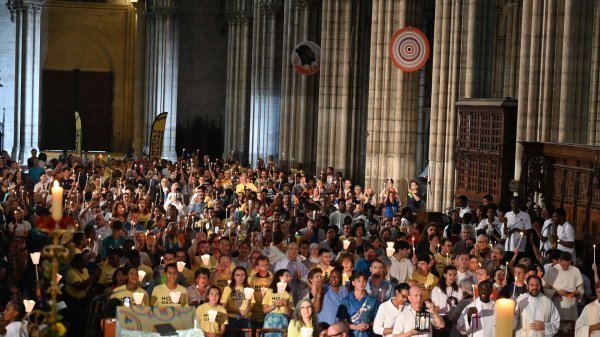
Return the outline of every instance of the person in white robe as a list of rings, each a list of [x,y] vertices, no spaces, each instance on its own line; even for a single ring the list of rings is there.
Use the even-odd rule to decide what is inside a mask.
[[[482,281],[478,287],[479,297],[472,303],[466,306],[457,322],[456,328],[462,335],[466,335],[474,337],[487,337],[494,336],[495,320],[495,301],[491,300],[491,296],[493,287],[489,281]]]
[[[570,321],[574,321],[578,318],[577,305],[578,298],[584,294],[583,279],[580,270],[571,265],[572,257],[570,253],[566,252],[561,252],[560,263],[549,269],[544,278],[546,293],[553,300],[559,311],[562,320]],[[563,325],[561,328],[569,328]]]
[[[576,322],[575,329],[575,337],[600,337],[600,282],[595,282],[595,289],[596,295],[598,299],[586,305],[583,310]]]
[[[532,275],[527,280],[528,293],[519,297],[516,305],[514,322],[515,326],[516,337],[552,337],[557,333],[560,326],[560,315],[552,300],[542,293],[542,281],[540,277],[536,275]]]

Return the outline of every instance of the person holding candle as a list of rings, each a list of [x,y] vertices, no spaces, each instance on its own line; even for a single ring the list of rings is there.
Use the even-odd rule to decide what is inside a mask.
[[[546,296],[542,293],[542,281],[540,277],[536,275],[528,276],[527,282],[528,294],[519,298],[516,305],[515,316],[514,322],[515,326],[516,337],[537,337],[554,336],[558,331],[560,324],[561,317],[556,307],[553,303],[551,299]]]
[[[288,318],[291,314],[294,308],[291,294],[291,290],[288,285],[291,280],[290,272],[286,269],[281,269],[276,271],[270,286],[266,292],[263,301],[262,300],[263,312],[266,314],[263,327],[266,328],[274,328],[283,329],[289,324]],[[282,333],[266,333],[264,337],[281,337]]]
[[[209,337],[217,337],[225,335],[226,326],[228,325],[228,317],[226,309],[220,304],[221,293],[219,288],[215,286],[211,286],[208,290],[208,302],[201,305],[196,309],[196,316],[199,323],[200,321],[200,329],[204,332],[204,336]],[[212,318],[211,315],[215,315]]]
[[[266,289],[270,286],[273,279],[272,275],[269,271],[269,260],[266,256],[260,255],[256,260],[256,273],[251,276],[249,283],[251,288],[255,290],[253,295],[251,311],[252,311],[251,315],[253,327],[262,327],[265,318],[265,314],[263,311],[263,303],[264,293],[266,293]]]
[[[462,291],[458,286],[457,281],[457,272],[456,267],[449,265],[444,268],[444,272],[440,277],[436,286],[432,290],[431,295],[431,299],[434,304],[440,308],[440,313],[446,313],[462,299]]]
[[[472,303],[466,306],[457,322],[456,328],[461,334],[476,337],[485,337],[494,336],[495,320],[495,302],[490,297],[493,285],[488,281],[483,281],[478,286],[479,297]],[[512,325],[509,329],[513,329]]]
[[[151,298],[151,304],[154,306],[188,306],[188,296],[187,289],[176,282],[179,274],[176,263],[170,263],[165,267],[166,283],[154,287]],[[171,295],[176,292],[180,294],[179,299],[178,297]]]
[[[525,276],[527,268],[524,264],[517,264],[514,268],[514,282],[509,283],[503,287],[499,294],[499,298],[512,298],[516,299],[521,295],[527,293],[527,286],[525,280]]]
[[[251,327],[250,316],[250,311],[251,305],[250,300],[245,299],[244,289],[249,288],[247,272],[245,268],[237,266],[233,271],[230,284],[224,288],[223,294],[221,298],[221,303],[225,308],[227,312],[229,323],[227,327],[227,331],[228,335],[238,336],[242,336],[243,334],[233,331],[229,331],[229,329],[242,329]]]
[[[430,256],[427,254],[417,255],[417,269],[411,274],[410,279],[416,281],[419,285],[423,291],[422,294],[424,300],[430,299],[432,289],[438,282],[438,278],[429,271]]]
[[[388,301],[392,297],[393,293],[393,286],[391,282],[384,279],[384,273],[385,267],[383,262],[379,259],[375,259],[371,264],[370,269],[371,275],[368,279],[366,289],[367,293],[377,299],[378,302],[381,303]]]
[[[521,211],[521,200],[518,196],[514,196],[511,200],[511,211],[507,212],[505,216],[506,220],[506,223],[504,227],[504,235],[506,236],[505,249],[508,258],[511,258],[514,250],[518,249],[520,255],[524,254],[527,242],[528,235],[532,228],[531,219],[528,213]]]
[[[317,337],[319,334],[317,327],[319,320],[318,320],[315,308],[312,302],[308,299],[303,299],[298,302],[292,315],[292,318],[287,329],[288,330],[287,337]]]
[[[432,327],[439,329],[446,327],[443,319],[439,314],[439,307],[433,305],[429,305],[428,310],[431,315],[430,331],[419,333],[416,329],[416,317],[421,308],[423,301],[421,288],[417,286],[410,287],[408,298],[410,305],[404,308],[398,315],[393,326],[392,333],[394,337],[410,337],[414,335],[432,337]]]
[[[110,298],[115,298],[121,300],[124,304],[125,298],[129,298],[131,304],[135,303],[134,298],[134,293],[138,292],[143,294],[143,299],[142,304],[148,307],[149,303],[149,297],[147,292],[139,286],[139,279],[138,268],[131,266],[126,269],[126,284],[113,289]]]

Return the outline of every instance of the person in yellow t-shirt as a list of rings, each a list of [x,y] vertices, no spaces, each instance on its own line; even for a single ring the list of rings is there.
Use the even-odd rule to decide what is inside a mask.
[[[204,333],[205,337],[218,337],[224,335],[226,327],[228,324],[228,318],[226,309],[221,305],[219,304],[221,292],[219,288],[215,286],[211,286],[208,291],[208,302],[201,305],[196,309],[196,316],[200,326],[200,328]],[[210,311],[214,311],[216,314],[213,322],[211,322]]]
[[[265,315],[263,311],[263,300],[264,294],[271,284],[273,278],[269,270],[269,262],[268,258],[264,256],[261,256],[256,259],[257,270],[256,274],[250,279],[249,286],[255,289],[251,304],[251,314],[253,325],[258,326],[262,326],[264,321]]]
[[[293,310],[293,303],[290,292],[289,283],[291,280],[291,275],[287,269],[280,269],[275,274],[272,282],[264,297],[262,304],[264,313],[266,314],[263,328],[279,329],[283,329],[287,328],[289,322],[288,318],[291,314]],[[265,333],[264,337],[282,337],[283,333],[274,332],[272,333]],[[285,283],[285,288],[283,291],[279,291],[278,283]]]
[[[144,294],[142,305],[149,306],[149,297],[147,291],[138,286],[139,280],[138,269],[132,266],[127,269],[126,276],[126,284],[118,287],[113,290],[110,296],[111,299],[114,298],[121,300],[122,303],[125,303],[125,298],[129,298],[129,302],[133,305],[135,302],[133,294],[137,291]]]
[[[172,263],[165,266],[166,279],[166,283],[158,285],[153,289],[151,299],[151,306],[188,306],[188,294],[186,288],[178,284],[177,283],[178,272],[176,263]],[[180,292],[180,297],[178,301],[173,301],[171,294],[173,292]]]
[[[229,319],[229,323],[227,327],[227,332],[228,336],[233,336],[240,337],[244,334],[234,331],[229,330],[232,329],[238,329],[251,328],[250,315],[250,300],[245,300],[244,289],[245,288],[249,287],[246,268],[242,267],[237,267],[233,270],[231,283],[225,287],[221,299],[221,303],[227,311]]]
[[[432,290],[434,286],[438,284],[438,278],[429,271],[429,267],[430,259],[429,254],[421,254],[417,256],[417,268],[409,278],[409,279],[417,282],[419,287],[422,289],[422,297],[423,301],[430,299]]]
[[[232,270],[231,263],[231,257],[228,255],[221,255],[218,260],[219,262],[215,267],[210,279],[210,284],[218,287],[222,292],[229,283],[228,281],[231,281]]]
[[[112,285],[113,275],[116,270],[120,267],[121,252],[120,249],[109,250],[107,262],[109,262],[102,266],[99,278],[98,283],[104,286],[108,286]]]
[[[308,299],[303,299],[298,302],[292,315],[292,318],[288,327],[287,332],[288,330],[287,337],[301,337],[301,329],[304,327],[313,329],[313,333],[312,336],[318,336],[318,320],[315,308],[312,302]]]
[[[331,251],[325,248],[321,248],[318,253],[319,255],[319,262],[315,267],[321,269],[323,274],[324,282],[324,283],[328,283],[329,281],[329,276],[331,272],[334,268],[330,263],[331,263]]]

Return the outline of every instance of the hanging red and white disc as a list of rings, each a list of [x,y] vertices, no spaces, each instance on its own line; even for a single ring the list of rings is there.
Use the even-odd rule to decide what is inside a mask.
[[[389,55],[394,65],[403,71],[408,72],[414,72],[420,70],[426,63],[430,55],[430,45],[424,33],[419,29],[412,27],[404,27],[396,32],[391,39],[389,46]]]

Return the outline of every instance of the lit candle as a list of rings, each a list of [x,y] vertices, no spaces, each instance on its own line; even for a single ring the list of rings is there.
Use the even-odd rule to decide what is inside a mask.
[[[472,284],[472,293],[474,297],[475,295],[475,286],[476,285]]]
[[[446,264],[449,264],[449,253],[446,253]]]
[[[437,251],[439,254],[440,250],[440,245],[438,242],[437,247]]]
[[[513,337],[513,325],[515,306],[516,302],[511,299],[499,298],[501,299],[496,300],[495,307],[495,322],[502,322],[502,324],[496,324],[495,329],[495,337]]]
[[[596,244],[594,244],[593,247],[593,259],[595,265],[596,263],[596,251],[595,253],[596,248]]]
[[[414,254],[415,256],[415,239],[413,236],[412,241],[413,256]]]
[[[516,247],[518,249],[519,249],[521,242],[523,238],[523,232],[520,232],[520,238]]]
[[[52,203],[51,210],[52,216],[55,221],[60,221],[62,218],[62,209],[63,203],[62,205],[63,197],[63,188],[59,185],[58,181],[55,180],[53,186],[51,190],[52,196]]]

